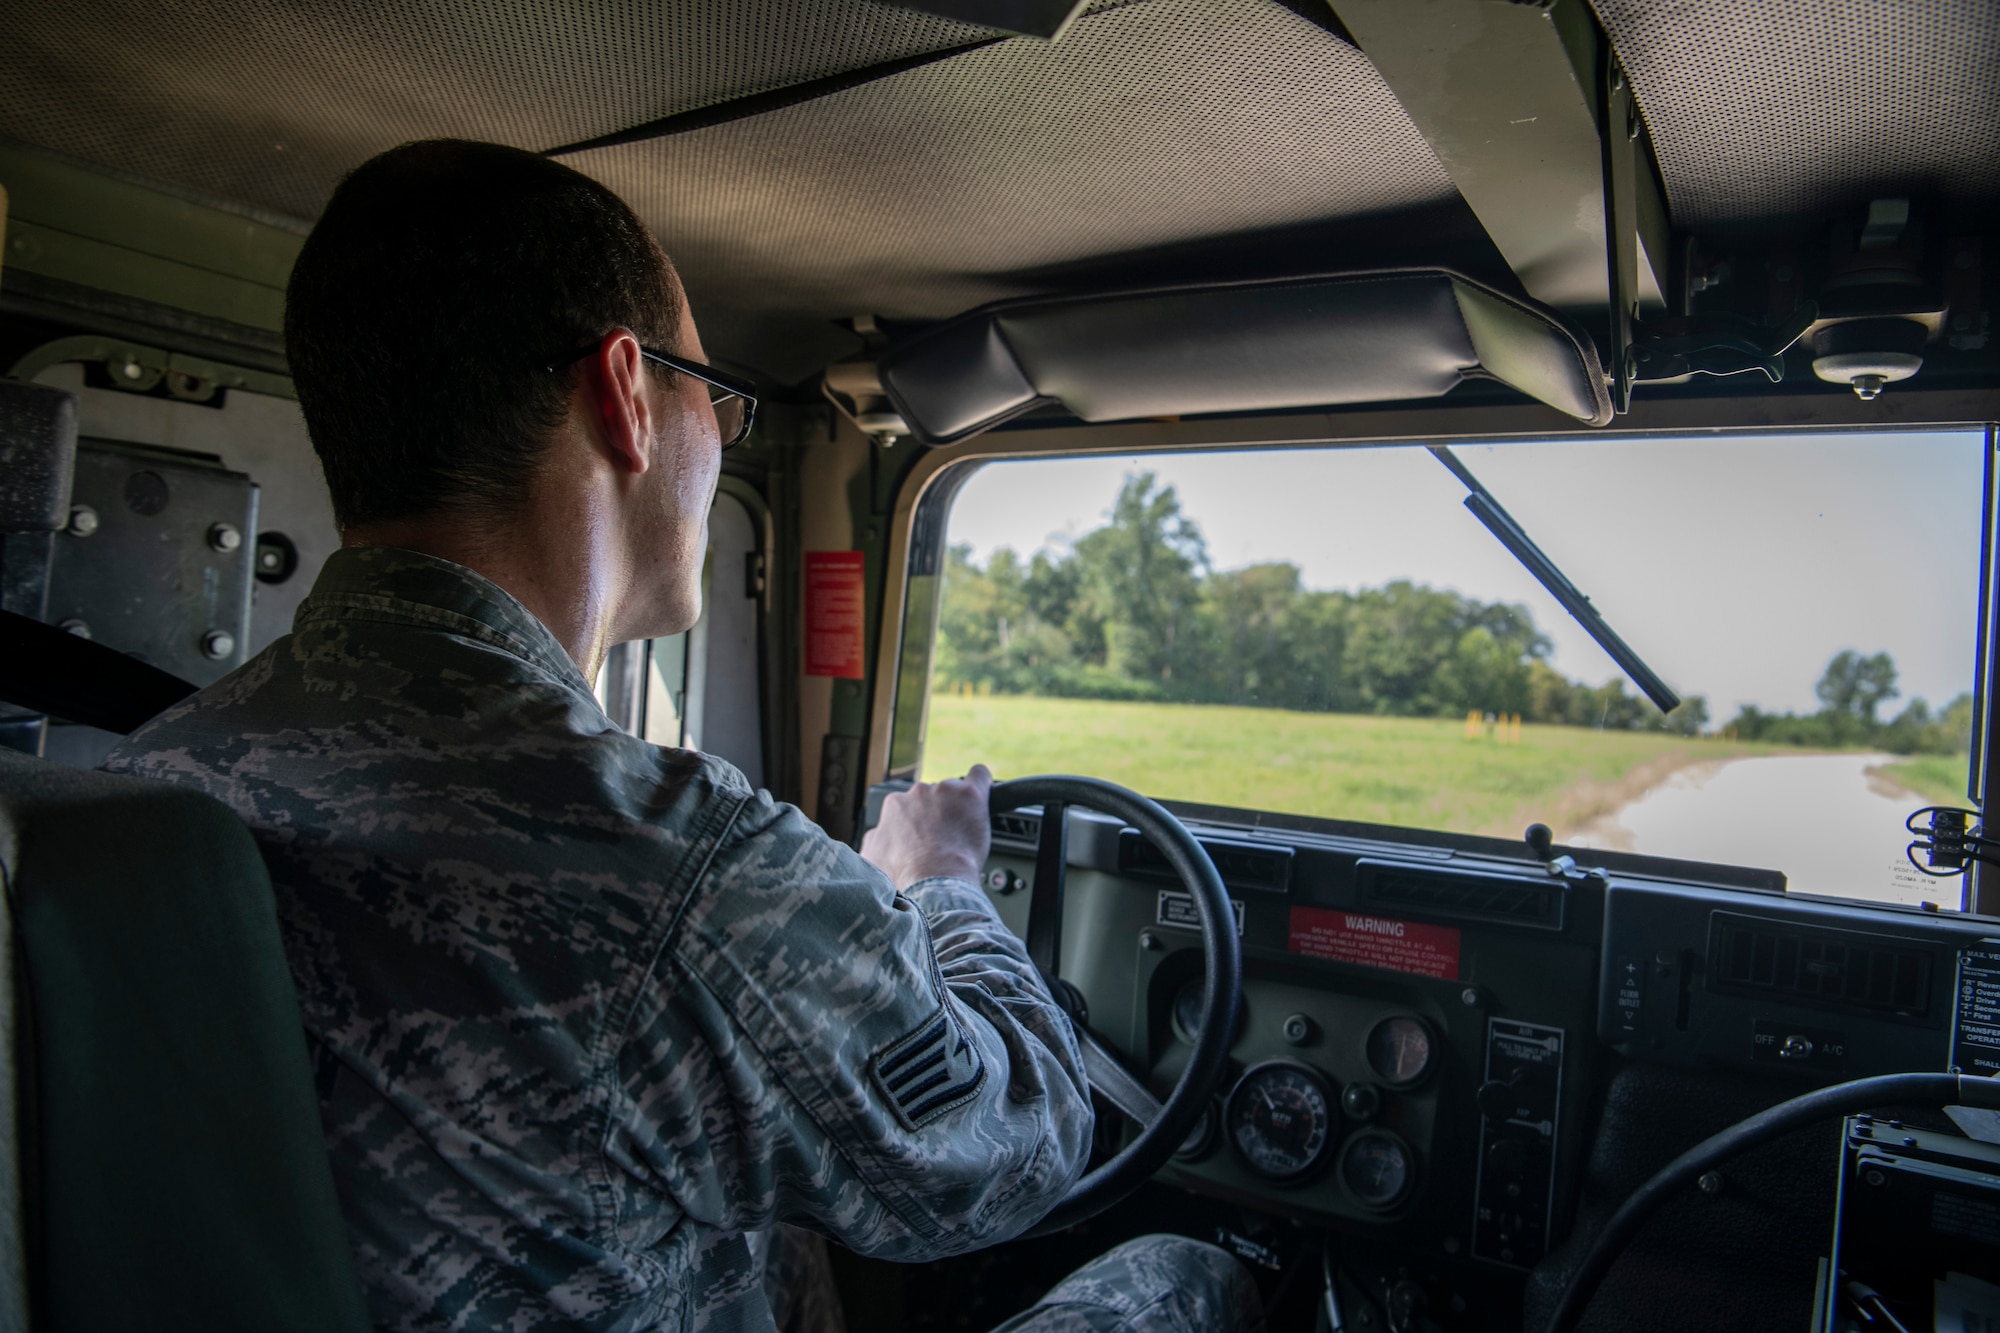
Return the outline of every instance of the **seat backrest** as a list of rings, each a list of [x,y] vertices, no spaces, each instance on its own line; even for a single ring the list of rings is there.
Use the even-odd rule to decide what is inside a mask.
[[[244,826],[217,801],[165,784],[73,770],[0,750],[0,868],[9,920],[12,1049],[0,1054],[18,1168],[18,1203],[0,1197],[0,1284],[12,1289],[0,1308],[0,1327],[26,1316],[37,1330],[365,1330],[367,1322],[324,1148],[308,1053],[261,856]]]

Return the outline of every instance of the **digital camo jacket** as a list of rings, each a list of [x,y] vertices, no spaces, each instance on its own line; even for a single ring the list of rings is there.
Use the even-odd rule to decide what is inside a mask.
[[[789,1219],[868,1254],[912,1260],[962,1251],[1019,1233],[1058,1200],[1082,1169],[1092,1125],[1085,1080],[1067,1022],[980,890],[960,880],[928,880],[899,895],[880,872],[715,758],[650,745],[612,726],[562,647],[528,611],[483,577],[441,560],[377,547],[332,556],[287,638],[129,738],[105,767],[200,788],[234,808],[258,837],[275,882],[279,917],[317,1065],[328,1146],[374,1320],[391,1329],[762,1329],[771,1321],[743,1232]]]

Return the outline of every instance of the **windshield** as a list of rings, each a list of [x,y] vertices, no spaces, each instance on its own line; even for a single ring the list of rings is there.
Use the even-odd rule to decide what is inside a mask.
[[[1664,716],[1463,503],[1467,488],[1421,446],[990,462],[964,484],[951,511],[922,768],[931,779],[986,761],[1000,776],[1079,771],[1163,798],[1511,838],[1544,821],[1563,844],[1784,870],[1792,890],[1958,906],[1960,882],[1921,877],[1906,860],[1904,818],[1927,803],[1965,804],[1980,541],[1982,437],[1960,433],[1574,441],[1454,447],[1453,452],[1684,702]]]

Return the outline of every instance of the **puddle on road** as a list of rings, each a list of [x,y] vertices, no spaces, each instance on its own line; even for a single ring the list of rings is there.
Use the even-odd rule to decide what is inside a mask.
[[[1954,910],[1960,902],[1961,880],[1928,878],[1911,867],[1904,852],[1912,837],[1903,827],[1908,814],[1930,802],[1901,791],[1868,770],[1895,758],[1877,753],[1762,757],[1702,763],[1685,769],[1570,840],[1570,844],[1784,871],[1790,891],[1914,904],[1929,901]]]

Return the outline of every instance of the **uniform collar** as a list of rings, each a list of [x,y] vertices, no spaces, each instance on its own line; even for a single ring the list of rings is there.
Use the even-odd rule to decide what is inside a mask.
[[[514,654],[588,695],[593,692],[578,667],[542,622],[497,584],[469,568],[435,557],[392,547],[342,548],[328,557],[310,595],[299,607],[294,626],[358,620],[398,623],[462,635]]]

